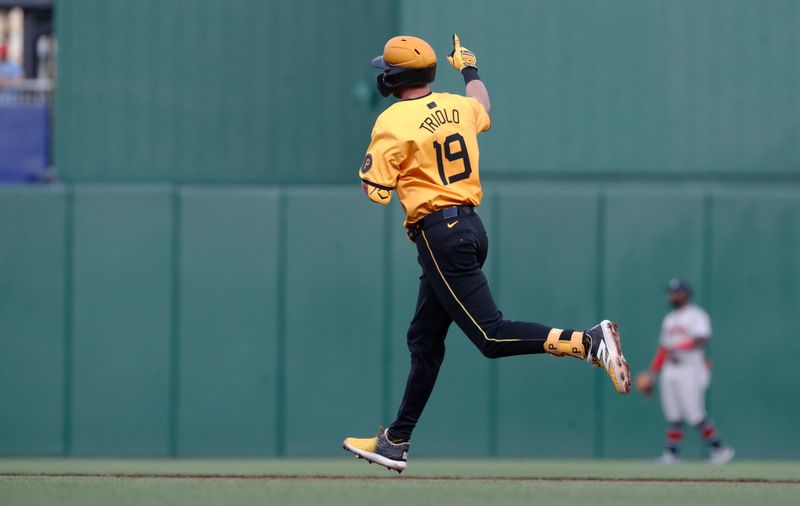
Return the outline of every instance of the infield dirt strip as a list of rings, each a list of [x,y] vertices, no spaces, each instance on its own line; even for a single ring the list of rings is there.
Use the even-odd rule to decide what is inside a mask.
[[[334,459],[102,459],[74,458],[24,459],[0,458],[0,478],[44,478],[47,483],[56,478],[89,478],[192,480],[203,482],[239,480],[254,483],[261,481],[333,481],[341,483],[438,483],[455,485],[471,483],[557,483],[706,484],[753,484],[788,485],[793,491],[800,482],[800,461],[745,461],[718,467],[705,465],[701,462],[691,462],[675,466],[658,466],[646,461],[539,460],[421,459],[401,475],[378,467]]]
[[[757,484],[789,485],[800,486],[800,477],[796,480],[747,478],[730,479],[654,478],[635,478],[535,477],[512,476],[508,477],[457,477],[447,476],[441,477],[363,476],[336,476],[332,475],[308,476],[246,475],[221,475],[199,474],[195,475],[183,474],[125,473],[0,473],[0,477],[70,478],[97,478],[179,480],[288,481],[345,481],[349,482],[368,481],[415,482],[494,482],[570,483],[658,484]]]

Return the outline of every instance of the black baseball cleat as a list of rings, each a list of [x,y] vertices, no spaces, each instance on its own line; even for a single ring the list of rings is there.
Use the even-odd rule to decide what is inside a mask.
[[[591,365],[604,369],[612,380],[618,393],[627,394],[631,388],[631,381],[630,368],[621,350],[620,339],[617,323],[607,320],[603,320],[597,325],[587,330],[586,334],[591,341],[586,359]]]
[[[344,449],[371,463],[376,463],[394,471],[401,473],[406,468],[408,451],[410,446],[409,442],[395,443],[390,441],[387,434],[387,430],[381,427],[376,437],[360,439],[351,437],[346,439],[343,444]]]

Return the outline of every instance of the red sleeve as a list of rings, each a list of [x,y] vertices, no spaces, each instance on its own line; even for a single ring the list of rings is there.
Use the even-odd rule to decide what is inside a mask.
[[[659,346],[656,351],[651,364],[650,369],[652,372],[657,374],[661,369],[665,361],[667,354],[667,350],[663,346]]]

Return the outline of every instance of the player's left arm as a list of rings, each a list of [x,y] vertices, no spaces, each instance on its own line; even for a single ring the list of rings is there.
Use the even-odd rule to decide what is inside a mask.
[[[372,130],[372,138],[361,166],[358,170],[358,176],[361,180],[361,188],[366,196],[372,201],[385,206],[391,201],[404,157],[399,141],[389,128],[379,118]]]
[[[367,197],[374,202],[384,205],[388,204],[391,200],[396,184],[402,159],[402,154],[397,140],[390,131],[376,124],[373,130],[371,142],[359,171],[362,189]]]
[[[393,188],[385,187],[369,181],[362,180],[361,186],[365,195],[371,200],[382,205],[387,205],[391,200],[394,190]]]

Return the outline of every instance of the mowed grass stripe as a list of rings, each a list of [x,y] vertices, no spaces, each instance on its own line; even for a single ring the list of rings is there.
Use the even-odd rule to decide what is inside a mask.
[[[656,465],[652,461],[634,460],[586,460],[436,459],[411,459],[407,470],[400,476],[381,467],[343,456],[339,459],[100,459],[93,458],[57,459],[0,459],[0,475],[99,475],[159,477],[163,476],[210,477],[278,477],[371,478],[406,479],[410,478],[491,479],[610,480],[692,480],[704,482],[730,481],[800,482],[800,461],[738,461],[722,466],[711,466],[699,461],[670,466]]]
[[[23,506],[54,504],[61,506],[138,505],[208,506],[222,504],[229,506],[260,504],[300,505],[321,504],[331,506],[435,504],[444,506],[501,505],[546,505],[550,506],[599,505],[631,506],[645,504],[652,506],[687,504],[750,506],[754,504],[796,505],[800,499],[800,487],[758,483],[696,483],[678,482],[665,483],[595,482],[579,481],[482,480],[478,481],[430,479],[395,480],[355,479],[280,479],[268,480],[192,479],[184,477],[177,479],[149,478],[138,479],[103,477],[70,477],[48,478],[28,477],[0,477],[0,504]]]

